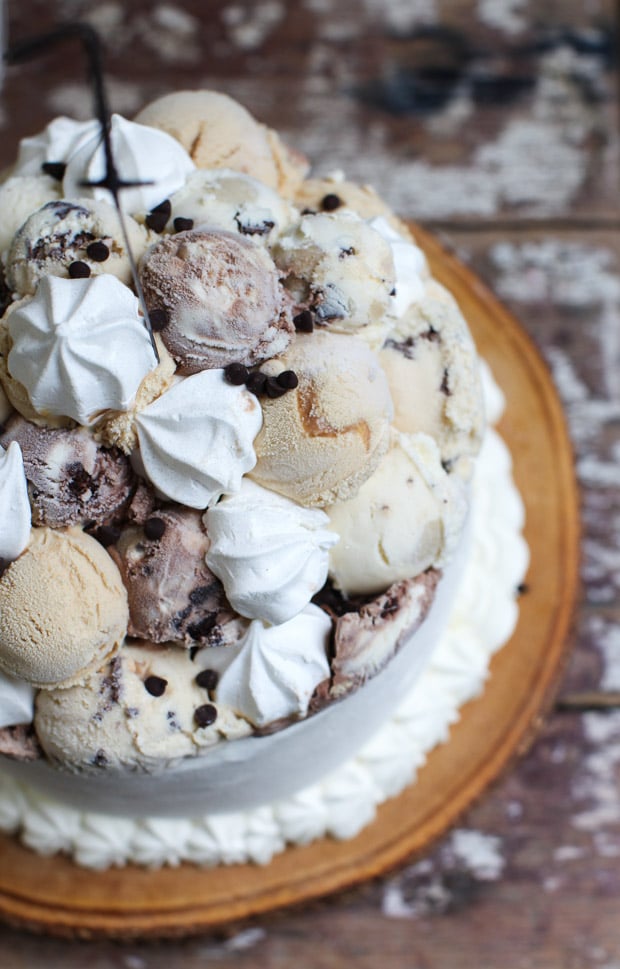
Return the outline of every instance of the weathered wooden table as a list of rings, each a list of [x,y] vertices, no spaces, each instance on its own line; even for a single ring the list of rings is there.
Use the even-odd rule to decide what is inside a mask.
[[[205,937],[169,943],[68,943],[0,929],[0,967],[149,969],[230,964],[240,967],[406,967],[410,969],[620,969],[620,146],[615,46],[620,12],[613,1],[467,0],[250,0],[177,0],[173,3],[11,0],[9,33],[13,41],[59,17],[84,18],[97,25],[106,40],[112,106],[128,114],[169,88],[212,86],[235,96],[314,160],[318,171],[342,166],[351,178],[373,182],[403,216],[419,219],[455,249],[516,312],[545,355],[566,406],[583,494],[583,594],[575,625],[575,646],[554,712],[531,751],[428,857],[360,890],[230,931],[225,938]],[[68,48],[38,63],[9,71],[2,94],[0,164],[11,162],[17,139],[62,112],[89,117],[90,101],[78,55]]]

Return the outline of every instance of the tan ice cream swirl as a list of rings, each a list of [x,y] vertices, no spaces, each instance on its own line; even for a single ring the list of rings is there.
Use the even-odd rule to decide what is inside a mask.
[[[362,482],[372,473],[388,446],[389,427],[393,412],[392,403],[386,379],[375,356],[363,342],[353,337],[321,332],[306,335],[299,334],[285,353],[262,366],[263,372],[274,375],[293,369],[299,380],[297,388],[276,399],[265,399],[263,403],[263,427],[255,441],[257,464],[249,476],[264,486],[289,497],[303,505],[320,507],[353,496]]]

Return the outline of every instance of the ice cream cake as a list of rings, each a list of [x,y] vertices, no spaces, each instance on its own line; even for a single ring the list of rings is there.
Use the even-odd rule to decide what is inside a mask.
[[[502,445],[490,431],[479,461],[485,426],[481,365],[459,306],[432,276],[413,235],[372,189],[347,182],[342,175],[310,178],[308,162],[231,99],[212,91],[172,93],[144,108],[133,122],[113,115],[110,138],[123,179],[137,183],[121,192],[122,222],[101,179],[104,154],[98,124],[59,118],[20,145],[16,164],[0,188],[0,248],[6,297],[0,328],[1,442],[0,467],[0,827],[21,829],[36,850],[70,850],[83,864],[231,861],[231,853],[197,848],[195,827],[272,811],[271,847],[249,855],[263,861],[288,840],[356,832],[380,799],[410,779],[416,756],[407,744],[390,779],[368,782],[365,808],[352,796],[349,825],[308,824],[326,813],[316,798],[296,836],[286,808],[329,779],[347,775],[369,744],[380,740],[431,667],[472,562],[489,487],[502,493],[501,509],[485,522],[511,549],[495,594],[500,617],[482,648],[486,656],[508,636],[515,617],[514,590],[525,568],[520,509]],[[72,818],[73,842],[33,836],[33,816]],[[136,828],[151,814],[171,825],[159,847],[140,852]],[[491,417],[498,412],[491,377],[484,371]],[[94,850],[113,830],[117,853]]]

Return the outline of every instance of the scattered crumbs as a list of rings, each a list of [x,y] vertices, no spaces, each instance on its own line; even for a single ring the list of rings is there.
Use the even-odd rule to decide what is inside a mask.
[[[526,29],[528,22],[526,15],[526,11],[528,0],[478,0],[477,7],[477,16],[482,23],[507,35],[513,36]]]
[[[278,0],[260,0],[247,8],[237,4],[232,4],[223,10],[221,16],[223,22],[227,29],[229,40],[239,49],[249,51],[258,49],[282,20],[285,14],[285,6]]]

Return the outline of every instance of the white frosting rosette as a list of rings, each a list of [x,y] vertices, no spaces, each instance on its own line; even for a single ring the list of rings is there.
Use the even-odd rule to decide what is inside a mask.
[[[225,379],[223,369],[203,371],[177,381],[171,388],[137,414],[136,421],[142,468],[152,484],[166,497],[192,508],[205,509],[225,494],[233,494],[240,490],[242,475],[256,464],[253,442],[262,425],[262,412],[256,397],[243,387],[230,385]]]
[[[323,511],[300,507],[296,502],[244,479],[238,495],[225,498],[206,512],[204,519],[210,541],[206,559],[210,569],[223,583],[228,600],[235,610],[243,616],[273,624],[286,622],[302,610],[327,579],[330,548],[338,541],[338,535],[327,530],[329,519]]]
[[[201,664],[221,674],[215,692],[215,701],[229,707],[256,726],[261,727],[284,718],[305,717],[312,696],[317,686],[331,675],[327,652],[332,620],[316,606],[309,605],[294,618],[280,625],[268,627],[258,620],[252,622],[243,636],[234,646],[210,648],[200,653]]]
[[[147,212],[167,198],[184,184],[186,176],[195,169],[194,163],[178,141],[163,131],[132,122],[114,113],[111,119],[110,135],[117,169],[122,180],[145,183],[120,191],[119,196],[123,209],[131,214]],[[69,198],[83,198],[88,196],[109,201],[111,192],[105,187],[85,187],[84,183],[96,183],[105,177],[106,163],[99,121],[94,120],[83,130],[80,137],[74,141],[66,161],[66,169],[63,181],[64,195]]]
[[[142,380],[158,363],[139,309],[139,302],[130,289],[113,276],[107,274],[84,279],[43,278],[38,285],[35,296],[9,313],[7,326],[13,344],[8,359],[9,373],[26,387],[32,405],[39,413],[70,417],[82,425],[91,426],[106,409],[127,410]]]

